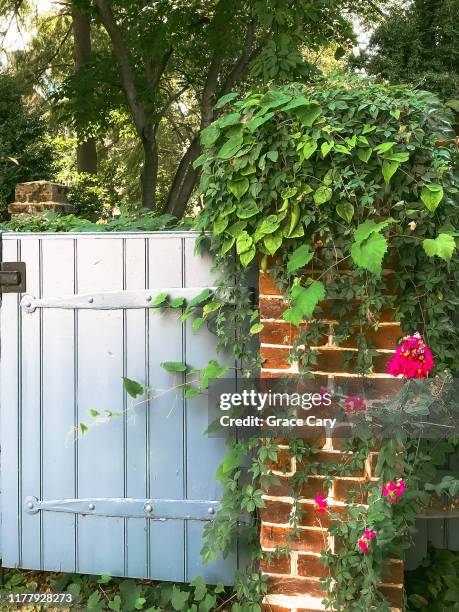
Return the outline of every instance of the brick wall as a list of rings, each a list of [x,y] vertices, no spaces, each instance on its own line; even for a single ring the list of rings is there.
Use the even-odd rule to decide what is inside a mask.
[[[262,562],[262,571],[269,576],[269,591],[264,604],[264,612],[306,612],[324,609],[321,603],[323,596],[320,579],[326,575],[327,569],[319,562],[320,552],[323,548],[335,546],[334,538],[328,535],[327,529],[328,523],[327,514],[317,514],[314,509],[314,497],[320,493],[328,494],[330,507],[335,511],[343,508],[351,490],[358,491],[359,487],[368,479],[376,480],[374,472],[376,454],[372,454],[367,460],[361,473],[335,479],[329,490],[323,488],[324,475],[311,476],[301,490],[302,500],[301,538],[288,541],[289,523],[293,500],[289,498],[288,481],[300,467],[290,453],[287,445],[279,444],[277,462],[271,465],[272,472],[278,476],[280,484],[266,492],[264,496],[266,507],[262,512],[261,539],[262,549],[268,553],[275,550],[276,546],[288,546],[292,549],[289,555]],[[261,322],[265,325],[260,335],[261,355],[264,361],[261,377],[266,378],[294,375],[298,373],[298,366],[287,361],[288,355],[296,334],[296,328],[283,320],[282,316],[287,304],[269,274],[261,272],[259,285]],[[329,317],[329,305],[325,304],[323,321],[327,326],[328,334],[320,338],[316,348],[318,355],[316,376],[326,383],[329,378],[346,377],[351,373],[343,371],[342,351],[356,350],[352,337],[338,348],[333,342],[333,331],[337,322]],[[379,352],[375,360],[374,378],[389,378],[385,373],[386,363],[402,333],[398,324],[393,322],[393,311],[387,309],[382,315],[379,330],[369,332],[369,337]],[[392,560],[381,589],[396,611],[403,608],[403,563],[399,560]],[[324,450],[312,459],[335,463],[337,457],[346,462],[346,454],[341,451],[339,441],[324,437],[319,441]],[[362,494],[361,503],[366,502]]]
[[[18,184],[15,189],[15,201],[8,206],[8,212],[12,215],[31,216],[46,212],[54,212],[64,214],[74,212],[74,208],[67,201],[67,188],[63,185],[48,181],[35,181]]]

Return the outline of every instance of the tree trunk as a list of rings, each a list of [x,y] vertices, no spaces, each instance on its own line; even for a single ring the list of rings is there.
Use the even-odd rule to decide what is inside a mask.
[[[146,128],[142,141],[144,160],[141,179],[142,191],[142,206],[151,210],[155,209],[156,197],[155,199],[158,167],[158,156],[156,138],[155,132],[153,128]]]
[[[91,33],[90,18],[88,14],[72,9],[72,15],[74,42],[74,52],[75,72],[78,72],[89,60],[91,52]],[[97,159],[96,142],[94,138],[90,138],[85,141],[77,144],[77,171],[92,174],[97,174]]]
[[[175,216],[179,219],[183,217],[189,198],[196,183],[197,178],[199,174],[198,171],[193,169],[192,165],[199,155],[201,147],[200,148],[199,136],[195,136],[186,152],[183,156],[178,167],[170,189],[164,211]]]

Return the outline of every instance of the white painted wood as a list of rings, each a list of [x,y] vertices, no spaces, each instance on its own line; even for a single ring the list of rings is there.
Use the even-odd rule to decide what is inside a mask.
[[[18,449],[18,443],[20,438],[19,389],[20,380],[19,309],[19,296],[15,294],[4,294],[2,298],[0,309],[0,435],[2,470],[1,475],[1,511],[2,515],[1,528],[1,555],[4,566],[12,567],[20,563],[20,541],[22,525],[20,512],[21,504],[18,485],[18,476],[20,469],[20,459]],[[15,261],[19,260],[18,245],[18,240],[14,239],[3,240],[2,256],[4,261]]]
[[[37,309],[68,309],[103,310],[126,309],[147,309],[159,294],[166,293],[171,299],[183,297],[188,301],[203,292],[203,286],[179,289],[172,287],[164,287],[150,291],[146,290],[116,291],[82,293],[58,297],[35,298],[34,296],[27,294],[21,299],[21,308],[28,313],[33,313]],[[214,291],[218,288],[212,286],[208,288]]]
[[[42,426],[43,448],[43,498],[47,499],[73,497],[76,491],[75,472],[75,463],[76,455],[72,432],[74,427],[75,401],[74,393],[75,367],[75,349],[74,316],[73,311],[43,311],[41,315],[43,327],[43,372],[43,421]],[[50,516],[45,514],[42,518],[43,569],[54,570],[57,566],[63,571],[75,571],[75,534],[76,522],[74,517],[70,515]],[[43,294],[65,294],[74,291],[75,282],[74,273],[74,239],[60,240],[42,240],[42,260]],[[37,495],[36,491],[24,491],[24,495]]]

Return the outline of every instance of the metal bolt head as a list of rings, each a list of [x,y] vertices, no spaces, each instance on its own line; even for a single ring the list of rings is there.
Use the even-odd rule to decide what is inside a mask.
[[[149,513],[152,512],[153,509],[151,504],[146,504],[145,507],[145,511]]]
[[[95,509],[95,505],[94,503],[90,503],[88,506],[89,511],[90,510],[94,510]]]
[[[215,509],[213,507],[209,507],[208,510],[208,514],[213,515],[215,513]]]
[[[89,297],[91,298],[88,298],[88,303],[92,303],[94,302],[94,298],[93,297]]]
[[[26,301],[24,304],[24,305],[26,308],[30,308],[32,304],[31,301]]]
[[[149,302],[152,300],[152,296],[150,294],[148,297],[147,295],[146,301]]]
[[[27,507],[30,509],[33,509],[34,505],[33,506],[33,501],[32,503],[31,501],[27,503]]]

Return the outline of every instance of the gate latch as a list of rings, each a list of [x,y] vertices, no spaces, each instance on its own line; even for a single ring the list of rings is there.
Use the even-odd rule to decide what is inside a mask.
[[[0,262],[0,293],[24,293],[26,290],[26,264],[23,262]]]

